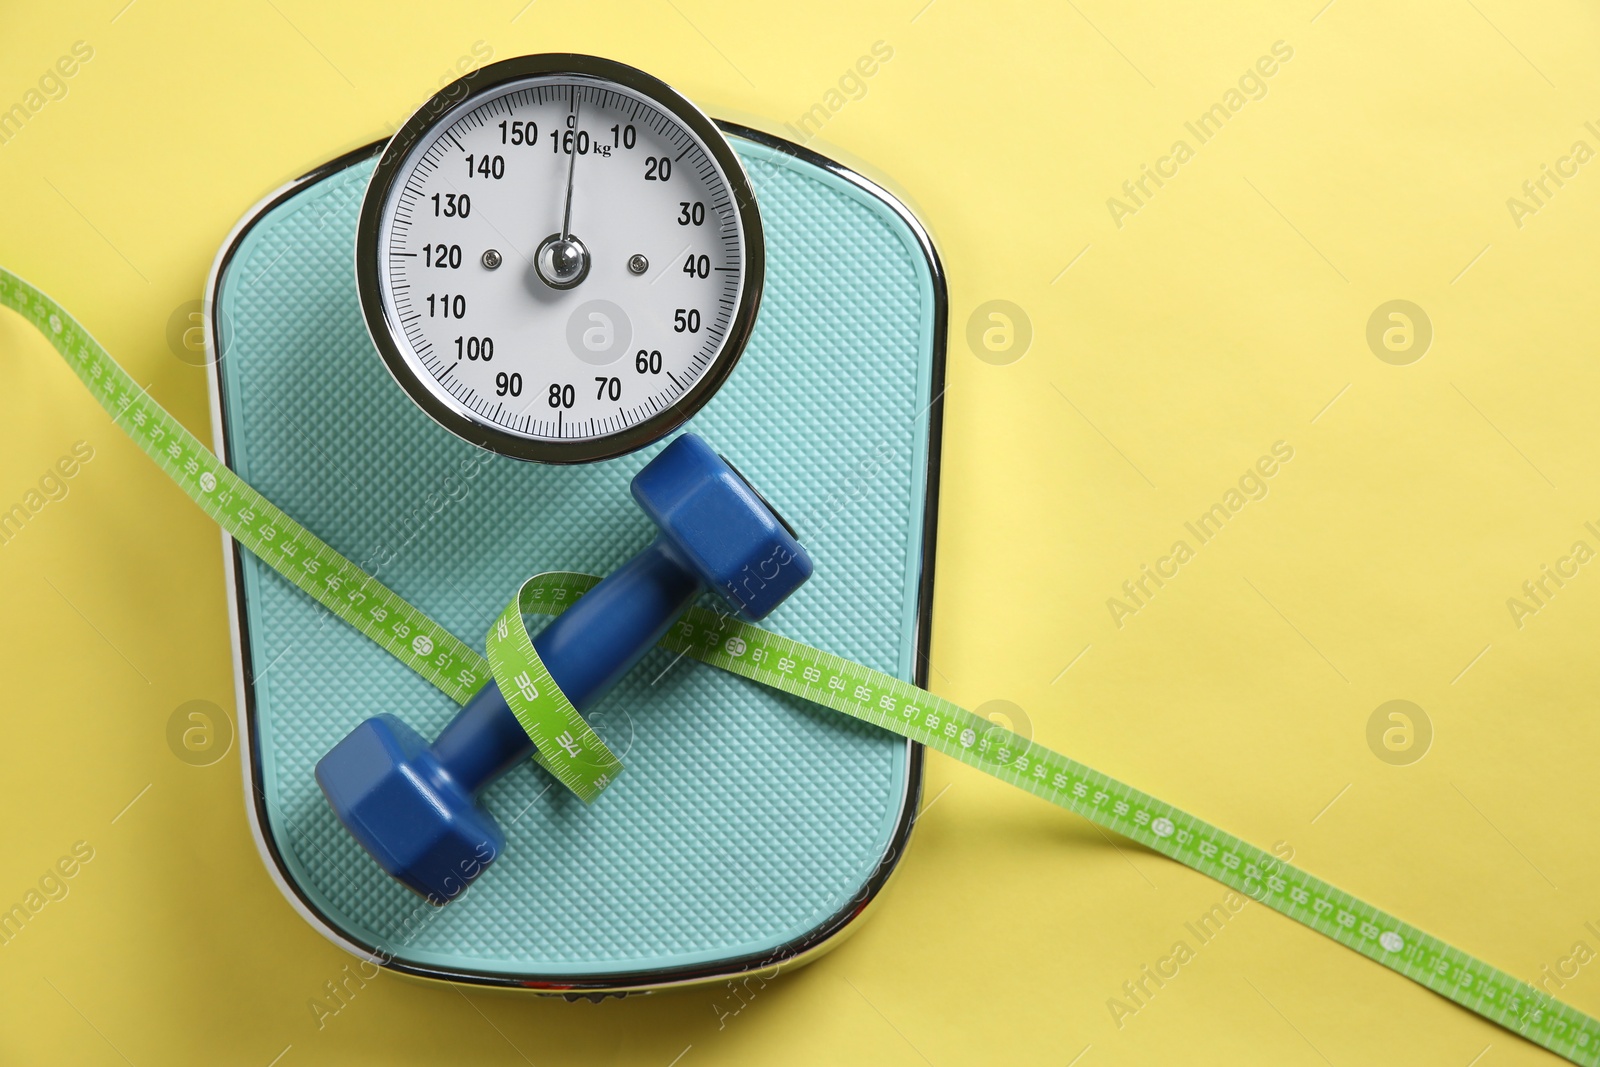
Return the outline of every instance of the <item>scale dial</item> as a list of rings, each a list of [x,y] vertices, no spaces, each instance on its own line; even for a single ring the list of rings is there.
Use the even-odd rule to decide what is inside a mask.
[[[764,260],[761,224],[748,178],[726,139],[695,106],[659,80],[626,65],[589,56],[554,54],[509,59],[466,75],[426,103],[391,141],[377,164],[362,205],[357,240],[357,279],[369,332],[394,378],[431,417],[465,440],[507,455],[545,462],[581,462],[619,455],[656,441],[693,415],[721,385],[742,353],[760,301]]]

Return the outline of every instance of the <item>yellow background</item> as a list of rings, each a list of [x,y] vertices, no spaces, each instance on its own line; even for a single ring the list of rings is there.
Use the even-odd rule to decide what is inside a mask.
[[[934,639],[934,687],[966,706],[1013,700],[1040,740],[1264,845],[1287,841],[1306,868],[1527,979],[1559,961],[1600,917],[1599,664],[1600,566],[1589,565],[1518,630],[1505,602],[1600,519],[1594,404],[1600,162],[1591,162],[1518,228],[1505,202],[1600,122],[1600,12],[1584,3],[1211,4],[838,3],[773,7],[708,2],[365,5],[257,0],[227,6],[108,0],[92,5],[11,4],[0,40],[0,106],[10,105],[79,39],[96,54],[0,153],[0,260],[71,307],[156,398],[208,440],[205,375],[168,349],[168,316],[199,294],[214,252],[242,212],[289,177],[388,132],[481,42],[498,58],[551,49],[595,52],[651,69],[715,113],[782,132],[881,39],[895,55],[825,127],[816,146],[892,178],[932,229],[949,271],[952,329]],[[0,668],[6,735],[0,750],[0,904],[17,900],[79,839],[96,855],[0,955],[0,1061],[98,1063],[565,1063],[1215,1063],[1548,1063],[1543,1052],[1280,916],[1251,905],[1120,1030],[1105,1003],[1225,894],[1217,884],[936,756],[915,844],[881,909],[837,952],[770,985],[718,1028],[719,989],[577,1005],[379,977],[319,1031],[306,1004],[349,960],[290,911],[254,854],[242,807],[237,752],[207,768],[180,763],[165,742],[171,711],[192,698],[234,707],[218,533],[104,417],[51,351],[10,315],[0,317],[0,503],[8,507],[81,438],[96,457],[0,555]],[[1105,605],[1279,439],[1296,449],[1269,487],[1120,629]],[[1399,297],[1425,308],[1436,335],[1424,358],[1405,367],[1379,361],[1364,340],[1372,310]],[[1367,718],[1389,699],[1415,701],[1433,723],[1432,751],[1411,766],[1386,765],[1367,747]],[[1019,304],[1033,325],[1031,348],[1006,366],[979,361],[965,343],[968,316],[992,298]],[[1183,130],[1280,39],[1294,54],[1207,145]],[[1119,229],[1105,203],[1181,137],[1198,152]],[[1559,994],[1600,1013],[1600,964],[1590,962]]]

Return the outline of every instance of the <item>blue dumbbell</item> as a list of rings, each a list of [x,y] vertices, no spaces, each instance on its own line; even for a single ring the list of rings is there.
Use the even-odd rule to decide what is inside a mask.
[[[706,587],[718,592],[741,617],[756,622],[771,612],[812,574],[812,563],[789,526],[737,472],[696,435],[682,434],[632,479],[632,496],[661,530],[649,546],[582,597],[535,636],[534,645],[556,683],[580,712],[601,696],[650,649]],[[436,904],[458,895],[502,851],[506,839],[494,819],[475,799],[480,790],[531,755],[534,746],[509,709],[497,685],[491,680],[463,708],[431,746],[396,717],[386,714],[366,720],[325,755],[316,766],[316,778],[341,822],[390,875]]]

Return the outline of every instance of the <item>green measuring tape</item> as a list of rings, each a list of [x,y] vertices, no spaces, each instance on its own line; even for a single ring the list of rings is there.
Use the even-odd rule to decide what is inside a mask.
[[[139,386],[64,308],[16,275],[0,267],[0,304],[15,310],[47,337],[109,415],[207,514],[244,547],[459,704],[465,704],[492,675],[515,715],[537,745],[536,760],[586,801],[593,801],[621,769],[621,764],[550,680],[512,603],[489,631],[487,659],[285,514],[235,474]]]
[[[1575,1063],[1600,1067],[1600,1021],[1204,821],[910,684],[725,615],[694,607],[662,639],[662,647],[907,737],[1170,857],[1256,900]],[[561,572],[530,577],[493,625],[486,640],[487,660],[273,506],[234,474],[139,387],[62,307],[16,276],[0,268],[0,304],[16,310],[51,341],[108,413],[223,529],[280,573],[459,703],[464,703],[492,676],[539,750],[536,758],[567,786],[592,801],[622,767],[559,691],[533,651],[523,614],[557,615],[600,581],[595,576]]]
[[[621,762],[602,742],[555,683],[533,646],[523,616],[537,605],[568,606],[576,596],[568,599],[563,589],[550,587],[539,575],[526,581],[492,626],[486,639],[486,653],[493,675],[516,719],[536,745],[535,759],[587,803],[593,801],[623,768]]]

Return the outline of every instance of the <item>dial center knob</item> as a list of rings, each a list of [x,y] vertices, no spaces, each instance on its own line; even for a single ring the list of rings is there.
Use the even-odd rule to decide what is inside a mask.
[[[586,277],[590,267],[590,255],[585,245],[573,235],[552,234],[541,243],[535,256],[535,269],[542,281],[553,288],[562,290],[574,288]]]

